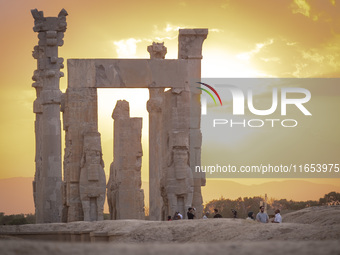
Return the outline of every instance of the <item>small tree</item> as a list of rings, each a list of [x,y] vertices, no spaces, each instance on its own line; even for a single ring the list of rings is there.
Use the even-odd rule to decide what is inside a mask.
[[[323,198],[320,198],[319,203],[321,205],[327,205],[340,204],[340,193],[334,192],[334,191],[327,194],[325,194]]]

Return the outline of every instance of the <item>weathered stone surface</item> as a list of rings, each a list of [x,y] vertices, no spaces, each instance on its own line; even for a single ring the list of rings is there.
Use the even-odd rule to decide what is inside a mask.
[[[196,86],[190,86],[189,90],[190,92],[190,164],[194,180],[194,189],[192,206],[196,208],[196,215],[203,215],[203,201],[200,187],[205,185],[205,173],[195,173],[195,166],[201,165],[201,147],[202,135],[200,130],[201,124],[201,105],[200,98],[201,90],[196,89]],[[191,79],[190,82],[195,83],[200,80],[201,76],[202,45],[208,34],[208,29],[180,29],[179,34],[179,42],[178,59],[189,59],[188,68],[188,75]]]
[[[165,93],[165,98],[163,122],[163,127],[164,131],[163,138],[164,143],[163,152],[163,158],[166,159],[163,163],[163,169],[164,173],[163,182],[165,202],[166,214],[173,216],[178,211],[186,218],[186,214],[187,208],[192,206],[193,192],[193,177],[190,165],[190,159],[189,148],[190,142],[189,121],[190,111],[189,92],[184,90],[180,92],[171,90]]]
[[[98,132],[93,132],[91,133],[85,133],[84,135],[83,156],[82,154],[80,177],[79,183],[80,199],[82,203],[82,207],[85,221],[90,221],[103,220],[103,209],[105,200],[106,186],[106,179],[104,171],[104,163],[102,159],[102,155],[100,135]]]
[[[208,29],[180,29],[179,32],[179,41],[178,58],[181,59],[202,59],[202,46],[203,42],[206,38],[208,33]]]
[[[97,92],[95,88],[82,88],[76,89],[68,88],[63,101],[64,107],[63,118],[64,122],[65,138],[64,169],[64,180],[66,183],[66,193],[64,199],[65,202],[63,211],[67,213],[67,222],[84,220],[84,214],[88,215],[87,210],[83,210],[82,196],[80,189],[81,171],[84,158],[85,151],[86,144],[90,142],[91,138],[84,138],[91,134],[98,134],[92,139],[96,140],[96,153],[102,150],[97,146],[100,146],[100,136],[98,132],[97,113]],[[105,180],[103,184],[102,179],[101,179],[92,184],[101,188],[105,187]],[[100,195],[96,204],[100,202],[102,198]],[[83,183],[86,183],[86,177],[83,178]],[[87,219],[85,220],[93,220],[93,218]],[[102,212],[97,214],[98,217]],[[87,206],[86,202],[83,206]],[[97,206],[99,211],[100,206]],[[93,185],[89,183],[86,185]]]
[[[149,113],[149,144],[153,146],[149,146],[149,220],[156,220],[160,221],[166,217],[164,210],[164,202],[162,196],[162,188],[161,179],[164,174],[162,171],[162,162],[164,161],[162,153],[162,146],[164,146],[164,142],[162,139],[162,132],[159,131],[163,129],[162,124],[164,101],[164,88],[149,88],[149,92],[150,98],[147,103],[147,109]],[[151,59],[164,59],[168,49],[164,46],[164,43],[157,43],[153,42],[153,44],[147,47]]]
[[[61,222],[62,206],[62,196],[61,192],[62,178],[61,173],[62,169],[61,162],[61,134],[60,111],[60,101],[62,93],[59,89],[59,80],[63,75],[59,70],[63,68],[62,59],[58,57],[58,46],[62,45],[63,34],[66,30],[66,19],[67,13],[63,8],[57,17],[49,17],[45,18],[42,11],[35,9],[31,11],[34,21],[34,26],[33,30],[38,33],[39,43],[34,48],[32,55],[37,61],[37,67],[32,78],[35,82],[32,86],[36,89],[37,99],[35,100],[33,110],[36,115],[35,127],[36,139],[36,167],[35,176],[33,184],[36,219],[36,223],[57,222]]]
[[[182,88],[189,80],[187,74],[187,60],[174,60],[152,59],[68,59],[68,88],[82,88],[86,87],[101,88],[158,88],[177,87]]]
[[[167,48],[164,45],[164,41],[163,43],[159,43],[153,42],[152,45],[148,46],[147,49],[147,50],[150,54],[150,59],[164,59],[167,52]]]
[[[142,148],[141,142],[142,118],[130,118],[129,113],[129,102],[118,100],[112,115],[114,122],[114,161],[111,165],[110,170],[110,177],[107,186],[107,194],[111,219],[145,219],[144,204],[144,193],[141,187],[141,178]]]

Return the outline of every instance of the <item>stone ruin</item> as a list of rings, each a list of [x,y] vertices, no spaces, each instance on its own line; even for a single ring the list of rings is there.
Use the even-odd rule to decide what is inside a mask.
[[[129,102],[125,101],[118,101],[112,115],[114,122],[114,161],[110,167],[110,178],[107,185],[107,195],[111,219],[145,219],[144,202],[144,193],[141,187],[142,183],[141,176],[142,154],[143,156],[141,139],[142,133],[142,118],[130,118],[129,113]]]
[[[37,69],[34,73],[33,78],[37,97],[34,102],[36,145],[36,166],[33,187],[36,216],[37,223],[103,220],[103,209],[106,192],[108,197],[111,219],[144,219],[144,194],[141,188],[141,162],[142,158],[141,139],[142,119],[129,117],[129,103],[125,101],[118,101],[112,116],[114,120],[114,161],[111,165],[109,180],[106,186],[100,134],[98,130],[97,88],[149,88],[150,100],[146,103],[149,114],[149,171],[150,199],[149,220],[165,220],[179,210],[185,217],[188,206],[196,207],[197,216],[203,213],[201,186],[205,186],[205,175],[194,171],[196,165],[201,165],[201,147],[202,137],[200,127],[201,116],[200,91],[190,84],[201,80],[202,45],[208,34],[208,29],[179,29],[178,59],[164,59],[167,51],[163,43],[154,43],[147,48],[151,59],[68,59],[68,86],[66,92],[62,93],[59,88],[59,81],[63,74],[60,70],[63,66],[63,59],[58,57],[58,47],[63,45],[63,37],[66,30],[66,19],[67,13],[63,8],[57,17],[44,17],[43,12],[33,9],[32,13],[35,23],[33,30],[38,33],[39,43],[34,47],[33,56],[37,61]],[[63,128],[65,132],[65,146],[62,177],[61,148],[61,130],[60,111],[63,115]]]

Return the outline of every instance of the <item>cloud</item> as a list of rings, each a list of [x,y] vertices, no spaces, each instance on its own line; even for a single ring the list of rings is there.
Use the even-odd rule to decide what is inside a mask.
[[[292,5],[293,12],[294,14],[299,13],[307,17],[310,17],[310,11],[311,7],[310,6],[306,1],[307,0],[294,0],[294,3]]]
[[[255,55],[261,51],[261,49],[265,47],[266,46],[270,45],[274,43],[274,40],[272,39],[268,39],[268,40],[262,43],[257,43],[255,46],[255,48],[248,52],[244,52],[237,55],[237,59],[238,58],[242,60],[248,61]]]
[[[165,27],[160,28],[156,25],[154,25],[151,37],[152,40],[162,41],[167,40],[173,40],[177,38],[178,36],[178,30],[182,27],[178,25],[173,25],[169,23],[167,23]]]
[[[210,31],[208,32],[217,32],[215,33],[225,32],[223,31],[225,30],[216,28],[212,28],[208,30]]]
[[[322,63],[324,60],[326,58],[319,53],[314,50],[307,51],[303,50],[302,51],[302,57],[305,59],[310,60],[317,63]]]
[[[144,45],[140,45],[140,47],[144,47],[146,43],[159,42],[170,41],[174,40],[178,38],[179,29],[184,28],[193,27],[191,26],[174,25],[170,23],[166,23],[166,25],[162,27],[158,27],[157,25],[154,25],[153,29],[150,35],[144,38],[131,38],[114,41],[113,42],[115,49],[118,58],[133,58],[137,57],[136,55],[137,51],[137,47],[139,43]],[[224,30],[216,28],[211,28],[213,29],[209,29],[209,32],[218,33],[224,32],[222,31]]]
[[[136,57],[137,43],[141,42],[141,40],[140,39],[130,38],[125,40],[114,41],[113,44],[115,45],[118,58],[129,58]]]
[[[178,38],[178,33],[179,29],[188,28],[195,28],[195,26],[189,25],[174,25],[170,23],[167,23],[165,27],[159,28],[156,24],[152,32],[153,36],[152,38],[157,40],[160,41],[169,40],[173,40]],[[218,33],[224,32],[224,30],[223,29],[215,28],[209,28],[209,32]]]
[[[167,22],[165,26],[161,27],[154,25],[153,29],[150,35],[143,38],[131,38],[113,41],[117,55],[118,58],[136,58],[137,47],[140,42],[140,47],[144,47],[146,43],[158,42],[171,41],[176,39],[177,41],[179,28],[189,28],[193,26],[174,25]],[[223,32],[223,29],[213,28],[208,30],[209,32],[218,33]]]
[[[280,60],[280,58],[276,57],[273,57],[269,58],[259,58],[265,62],[279,62]]]

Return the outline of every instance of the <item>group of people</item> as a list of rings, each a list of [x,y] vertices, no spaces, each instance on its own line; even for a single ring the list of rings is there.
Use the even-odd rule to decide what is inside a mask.
[[[269,223],[269,218],[268,214],[264,212],[264,206],[260,206],[260,211],[256,216],[256,221],[263,223]],[[275,223],[282,223],[282,216],[280,215],[280,211],[281,210],[277,209],[275,211],[275,216],[273,220],[270,222]],[[248,218],[245,220],[255,220],[254,218],[254,214],[253,212],[249,212],[248,214]]]
[[[268,214],[264,212],[264,206],[260,206],[260,211],[256,216],[256,218],[254,218],[254,212],[249,212],[246,220],[256,221],[258,222],[265,223],[269,223],[269,218]],[[275,212],[275,216],[273,220],[270,222],[275,223],[282,223],[282,218],[280,214],[280,210],[276,208]],[[196,217],[195,213],[196,209],[193,207],[189,207],[187,213],[187,219],[195,219]],[[178,220],[183,219],[183,215],[179,212],[175,212],[175,213],[174,217],[168,216],[168,221],[174,220]],[[222,218],[222,214],[219,214],[218,209],[214,209],[214,214],[213,218]],[[237,218],[237,211],[233,209],[231,209],[231,210],[233,214],[234,218]],[[208,219],[209,217],[209,212],[207,212],[203,215],[203,219]]]
[[[175,220],[179,220],[183,219],[183,215],[180,212],[176,211],[173,217],[173,218],[170,216],[168,216],[168,221]],[[197,210],[193,207],[189,207],[188,209],[187,216],[188,219],[194,219],[196,217],[194,211]]]

